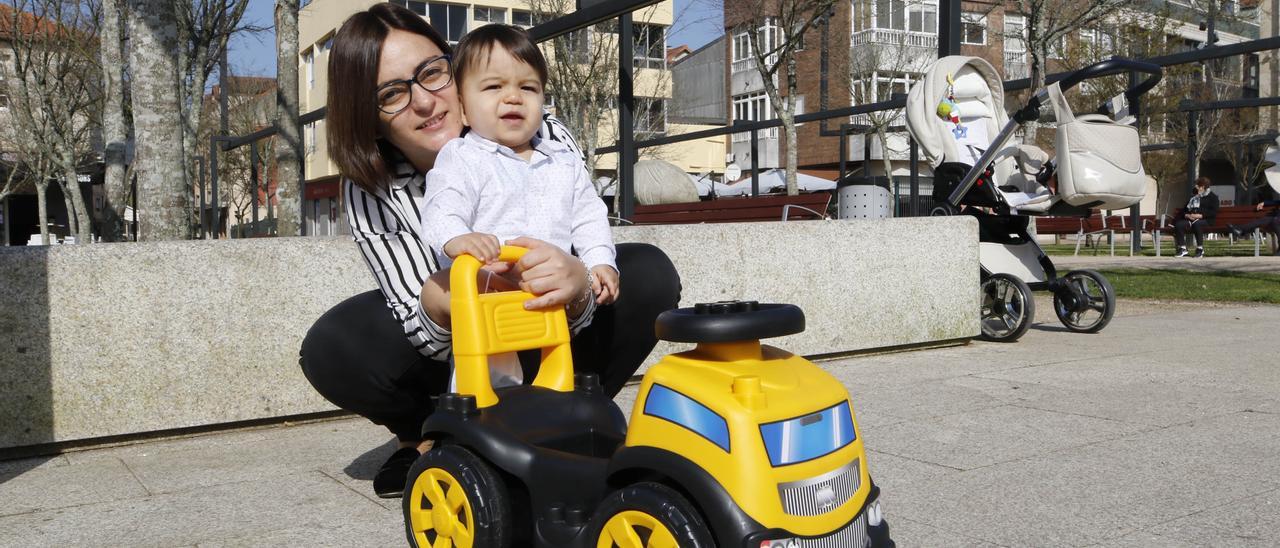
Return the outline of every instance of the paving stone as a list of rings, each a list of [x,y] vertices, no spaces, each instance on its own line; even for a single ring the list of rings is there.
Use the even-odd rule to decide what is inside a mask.
[[[889,520],[891,535],[896,544],[903,547],[958,548],[996,548],[997,545],[943,530],[917,521],[904,518],[893,518]]]
[[[1229,546],[1254,547],[1275,546],[1280,538],[1280,491],[1272,491],[1255,496],[1239,500],[1152,527],[1149,531],[1162,537],[1174,540],[1189,546]]]
[[[360,538],[358,542],[347,545],[390,546],[402,543],[400,514],[371,503],[316,471],[167,494],[44,511],[0,518],[0,527],[7,533],[3,543],[14,546],[74,546],[97,545],[143,547],[189,546],[215,543],[271,545],[256,539],[289,534],[281,532],[306,528],[315,532],[309,544],[340,544],[339,538]]]
[[[1146,428],[1136,424],[1009,405],[911,421],[868,430],[866,435],[875,437],[877,450],[938,465],[967,470],[1115,438]]]
[[[124,500],[148,494],[142,484],[138,482],[125,464],[118,459],[104,459],[90,464],[78,465],[63,464],[37,467],[26,471],[0,484],[0,516],[5,516],[72,507],[88,504]]]

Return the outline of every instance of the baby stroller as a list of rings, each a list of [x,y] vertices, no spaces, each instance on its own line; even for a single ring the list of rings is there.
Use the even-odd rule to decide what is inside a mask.
[[[1002,79],[989,63],[977,57],[950,56],[939,59],[909,91],[906,116],[908,130],[933,172],[934,215],[971,214],[978,218],[982,291],[981,328],[984,339],[1011,342],[1023,335],[1034,318],[1033,290],[1051,290],[1056,315],[1071,332],[1097,332],[1107,325],[1115,310],[1114,289],[1104,276],[1092,270],[1074,270],[1062,276],[1028,231],[1030,216],[1090,216],[1094,209],[1124,209],[1142,200],[1146,190],[1137,130],[1098,113],[1075,117],[1062,94],[1085,79],[1132,72],[1147,73],[1147,79],[1123,93],[1129,104],[1158,83],[1162,72],[1158,66],[1117,57],[1079,70],[1035,94],[1010,120],[1004,111]],[[1048,99],[1059,121],[1055,134],[1056,162],[1035,146],[1010,144],[1018,126],[1039,119],[1040,107]]]

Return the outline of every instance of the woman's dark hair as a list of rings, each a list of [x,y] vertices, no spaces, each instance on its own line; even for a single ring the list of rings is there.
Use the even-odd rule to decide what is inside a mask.
[[[342,174],[370,193],[389,184],[392,175],[387,160],[394,148],[378,138],[377,125],[379,113],[375,100],[381,49],[388,34],[394,29],[421,35],[432,41],[445,54],[451,53],[451,48],[441,35],[420,16],[404,7],[389,3],[379,3],[348,18],[335,35],[328,66],[327,124],[327,143],[329,154]]]
[[[548,78],[547,64],[542,53],[523,28],[501,24],[488,24],[466,34],[459,42],[454,59],[453,75],[456,83],[461,86],[469,70],[481,67],[488,61],[491,52],[496,45],[506,50],[516,59],[532,67],[538,75],[542,84],[546,85]]]

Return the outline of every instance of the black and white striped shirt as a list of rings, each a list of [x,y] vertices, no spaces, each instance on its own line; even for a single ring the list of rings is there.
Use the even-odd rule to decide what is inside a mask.
[[[400,322],[411,344],[427,358],[446,360],[451,350],[451,331],[434,323],[422,310],[421,292],[426,279],[440,267],[433,252],[427,248],[422,231],[421,211],[425,177],[408,162],[401,159],[395,163],[389,188],[371,194],[349,180],[343,180],[347,219],[355,242],[396,319]],[[562,142],[580,155],[582,151],[562,123],[548,113],[544,115],[539,137]],[[590,324],[595,305],[592,300],[581,317],[570,320],[571,333],[576,333]]]

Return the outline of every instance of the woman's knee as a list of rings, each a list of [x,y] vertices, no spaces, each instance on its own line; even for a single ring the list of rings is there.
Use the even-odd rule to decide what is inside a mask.
[[[637,292],[645,296],[645,300],[652,299],[674,306],[679,300],[681,285],[679,274],[668,256],[660,249],[650,244],[640,243],[624,243],[617,246],[618,255],[617,259],[624,295],[628,292]]]

